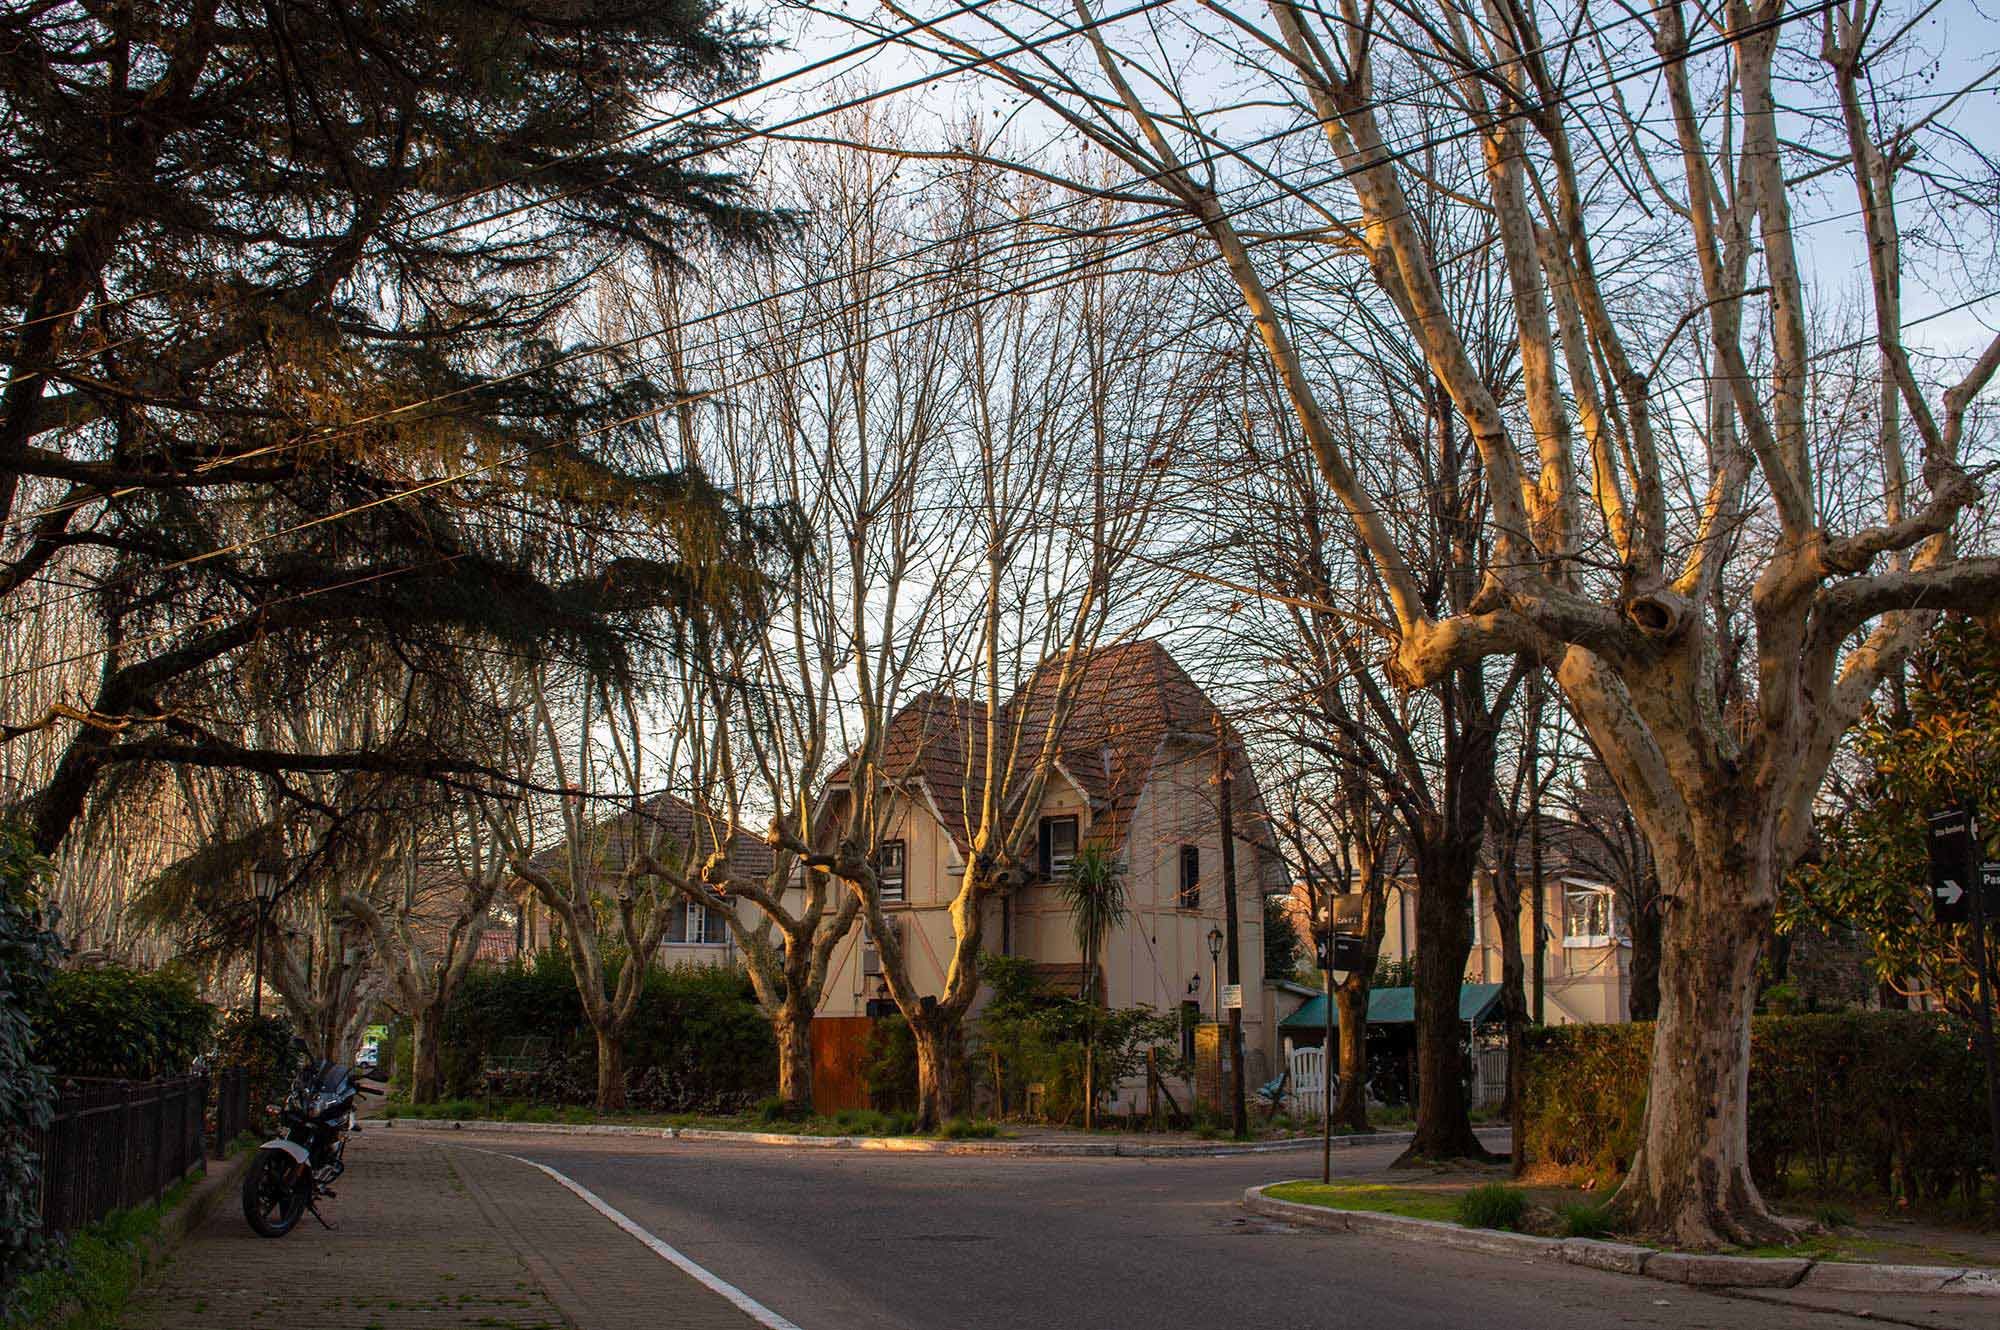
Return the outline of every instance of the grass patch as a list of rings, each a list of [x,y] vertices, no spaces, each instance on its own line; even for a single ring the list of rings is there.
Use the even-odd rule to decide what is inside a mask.
[[[960,1116],[941,1126],[936,1133],[940,1138],[950,1140],[989,1139],[996,1138],[999,1134],[998,1125],[990,1121],[977,1121]]]
[[[1456,1220],[1456,1206],[1452,1197],[1415,1189],[1376,1184],[1339,1182],[1328,1184],[1301,1181],[1284,1183],[1267,1189],[1266,1194],[1276,1199],[1332,1209],[1397,1214],[1415,1218],[1451,1222]]]
[[[19,1289],[18,1324],[57,1330],[115,1330],[143,1272],[143,1244],[158,1232],[164,1215],[185,1199],[194,1182],[186,1177],[169,1188],[161,1202],[116,1212],[74,1234],[53,1264],[22,1279]]]
[[[1609,1238],[1615,1231],[1615,1224],[1609,1203],[1580,1202],[1562,1205],[1557,1211],[1564,1236],[1584,1238]]]
[[[1473,1187],[1459,1196],[1455,1209],[1457,1221],[1469,1227],[1519,1231],[1528,1203],[1527,1194],[1519,1188],[1496,1182]]]

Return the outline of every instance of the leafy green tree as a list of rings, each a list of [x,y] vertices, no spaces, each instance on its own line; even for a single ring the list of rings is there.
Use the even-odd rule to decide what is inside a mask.
[[[1298,980],[1304,958],[1293,912],[1284,897],[1269,897],[1265,902],[1264,943],[1264,973],[1268,980]]]
[[[1818,820],[1820,852],[1789,877],[1776,922],[1780,932],[1829,925],[1853,931],[1867,944],[1870,968],[1879,981],[1911,996],[1927,994],[1951,1010],[1965,1012],[1975,998],[1970,925],[1940,926],[1933,920],[1926,814],[1955,801],[1973,808],[1982,829],[2000,821],[2000,633],[1991,621],[1953,615],[1942,619],[1911,662],[1899,702],[1875,709],[1851,736],[1851,749],[1865,772],[1845,793],[1840,810]]]
[[[40,1262],[44,1244],[39,1224],[40,1158],[27,1147],[26,1132],[46,1128],[54,1112],[55,1098],[46,1070],[34,1056],[34,1023],[42,1011],[62,948],[41,907],[42,891],[49,873],[49,862],[32,851],[25,835],[13,826],[0,825],[0,1321],[5,1319],[20,1276]]]
[[[706,0],[659,5],[625,0],[387,0],[361,9],[329,1],[141,3],[12,7],[0,21],[0,208],[9,223],[0,274],[0,608],[52,624],[41,656],[22,662],[7,738],[38,753],[22,786],[8,791],[44,852],[63,842],[105,777],[129,770],[245,769],[276,780],[329,771],[490,781],[496,774],[454,746],[451,706],[379,745],[304,751],[266,735],[259,721],[354,659],[388,655],[452,696],[462,652],[567,656],[612,672],[732,620],[766,583],[762,556],[783,540],[700,477],[661,420],[687,393],[619,338],[609,346],[584,333],[616,321],[594,302],[602,275],[625,264],[667,269],[773,227],[723,154],[738,126],[698,107],[745,85],[764,45],[745,19]],[[663,103],[697,111],[660,118]]]

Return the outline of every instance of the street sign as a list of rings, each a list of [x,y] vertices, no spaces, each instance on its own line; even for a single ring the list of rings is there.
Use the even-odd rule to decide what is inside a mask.
[[[1226,1010],[1241,1010],[1244,1005],[1242,984],[1229,984],[1224,987],[1223,994],[1223,1005]]]
[[[1965,922],[1972,914],[1971,892],[1978,890],[1973,822],[1969,811],[1962,807],[1953,807],[1929,814],[1929,839],[1931,886],[1936,921],[1942,925]]]
[[[1331,953],[1328,946],[1328,934],[1322,933],[1316,936],[1316,960],[1318,969],[1349,973],[1362,967],[1364,951],[1363,939],[1359,936],[1341,933],[1331,935]]]

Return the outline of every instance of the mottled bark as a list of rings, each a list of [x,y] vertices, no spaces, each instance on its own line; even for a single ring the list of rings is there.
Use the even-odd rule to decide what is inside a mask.
[[[1760,865],[1718,862],[1705,865],[1673,886],[1679,903],[1667,919],[1653,1055],[1654,1070],[1639,1153],[1615,1201],[1636,1229],[1691,1247],[1713,1246],[1718,1239],[1750,1245],[1787,1240],[1791,1232],[1769,1213],[1750,1174],[1747,1144],[1750,1025],[1760,941],[1775,895],[1776,874],[1768,861]]]
[[[917,1060],[917,1126],[920,1131],[934,1130],[958,1115],[957,1020],[939,1011],[909,1020]]]
[[[786,1003],[771,1014],[771,1022],[777,1050],[778,1076],[778,1094],[790,1115],[802,1117],[810,1114],[813,1107],[812,1091],[811,1010],[794,1003]]]

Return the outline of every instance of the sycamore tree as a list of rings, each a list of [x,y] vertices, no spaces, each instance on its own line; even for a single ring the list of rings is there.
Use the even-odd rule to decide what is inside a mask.
[[[1664,909],[1659,1015],[1640,1148],[1615,1203],[1635,1228],[1693,1246],[1787,1238],[1750,1175],[1747,1147],[1749,1028],[1757,958],[1785,874],[1808,840],[1814,796],[1843,736],[1944,607],[2000,602],[2000,560],[1960,547],[1986,435],[1978,402],[2000,364],[2000,338],[1980,333],[1916,353],[1904,297],[1919,280],[1944,281],[1944,308],[1982,288],[1955,286],[1992,233],[1991,162],[1955,127],[1977,78],[1934,83],[1922,45],[1943,31],[1878,0],[1740,0],[1706,11],[1672,0],[1625,12],[1499,0],[1195,3],[1125,15],[1076,0],[1070,6],[989,5],[910,39],[944,67],[968,69],[1128,167],[1122,193],[1202,239],[1236,291],[1312,456],[1388,602],[1379,645],[1395,685],[1430,689],[1481,657],[1545,661],[1652,847]],[[1381,509],[1394,501],[1372,456],[1333,431],[1285,293],[1281,263],[1346,266],[1367,280],[1358,300],[1405,326],[1474,445],[1486,478],[1491,555],[1467,604],[1431,605]],[[1474,355],[1483,337],[1449,275],[1470,263],[1505,291],[1521,377],[1519,411],[1497,400]],[[1860,236],[1853,330],[1814,300],[1807,222],[1842,214]],[[1416,221],[1435,205],[1490,217],[1495,241],[1473,253],[1434,252]],[[1748,591],[1741,638],[1719,636],[1732,587]],[[1311,226],[1271,225],[1277,205],[1311,210]],[[1011,163],[1047,179],[1050,162]],[[1019,55],[1023,34],[1051,38]]]

